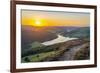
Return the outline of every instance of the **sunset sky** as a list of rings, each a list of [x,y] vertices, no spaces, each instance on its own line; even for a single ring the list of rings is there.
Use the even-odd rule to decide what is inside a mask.
[[[22,22],[22,25],[26,25],[41,26],[74,26],[85,27],[90,25],[90,14],[88,13],[83,13],[69,12],[60,12],[46,11],[38,11],[26,10],[22,10],[22,18],[21,16],[22,20],[21,18]]]

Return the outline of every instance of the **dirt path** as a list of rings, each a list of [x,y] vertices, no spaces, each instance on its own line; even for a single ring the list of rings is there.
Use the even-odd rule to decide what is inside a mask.
[[[73,60],[76,53],[78,51],[82,48],[81,47],[85,46],[83,45],[79,45],[71,48],[68,49],[70,50],[67,51],[61,56],[56,59],[60,60]]]

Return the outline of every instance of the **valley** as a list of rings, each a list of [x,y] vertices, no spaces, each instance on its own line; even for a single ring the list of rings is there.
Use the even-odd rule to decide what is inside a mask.
[[[22,57],[21,60],[22,63],[31,62],[41,62],[56,61],[60,61],[77,60],[85,60],[90,58],[90,32],[89,27],[48,27],[38,28],[34,28],[30,26],[26,27],[28,26],[23,26],[22,29],[22,42],[21,57]]]

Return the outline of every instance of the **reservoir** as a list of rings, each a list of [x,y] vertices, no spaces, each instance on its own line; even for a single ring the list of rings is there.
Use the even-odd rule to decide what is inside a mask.
[[[59,43],[64,42],[71,40],[78,39],[76,38],[65,37],[63,36],[58,34],[57,36],[59,36],[57,38],[49,41],[43,42],[42,44],[47,46]]]

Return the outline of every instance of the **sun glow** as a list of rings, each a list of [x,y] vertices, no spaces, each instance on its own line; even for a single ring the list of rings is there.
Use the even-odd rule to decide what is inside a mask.
[[[36,20],[33,25],[34,26],[39,27],[43,26],[42,22],[38,20]]]

